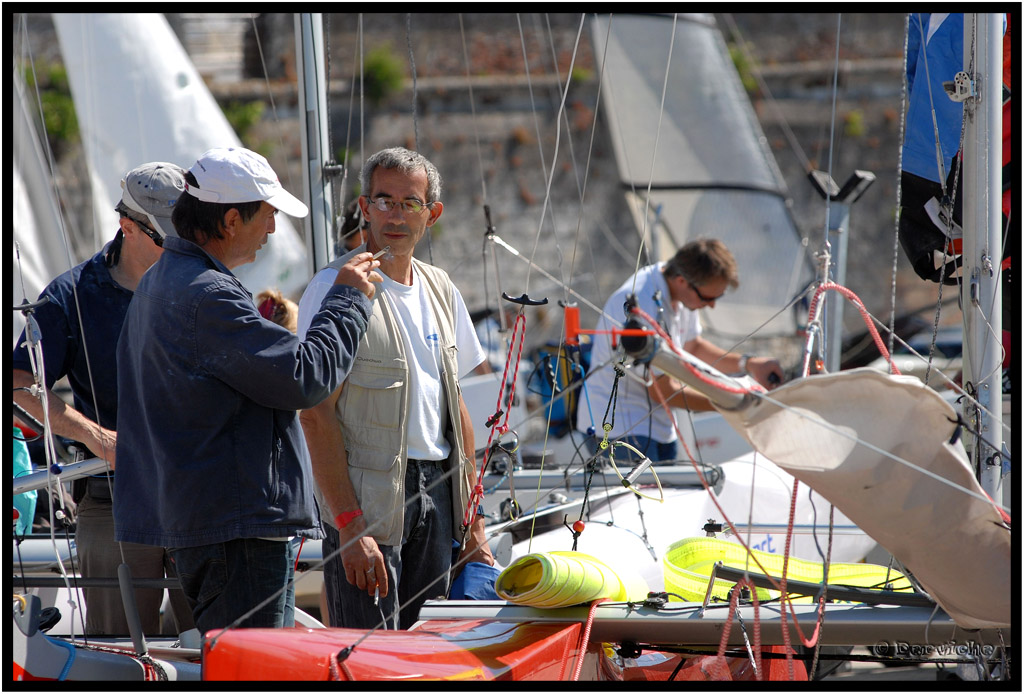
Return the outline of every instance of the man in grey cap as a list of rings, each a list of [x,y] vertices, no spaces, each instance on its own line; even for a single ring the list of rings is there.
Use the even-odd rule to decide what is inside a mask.
[[[230,270],[253,260],[274,229],[277,211],[301,218],[309,213],[305,205],[285,190],[264,156],[243,148],[217,148],[204,153],[186,175],[186,191],[174,206],[173,221],[179,237],[166,239],[163,256],[140,281],[118,344],[120,409],[118,423],[115,523],[118,540],[170,547],[198,629],[204,632],[228,626],[277,627],[293,625],[295,545],[290,537],[320,538],[310,461],[296,411],[317,405],[346,379],[372,310],[370,299],[375,291],[370,272],[380,264],[368,253],[359,253],[341,267],[302,341],[287,329],[261,316],[250,294]]]
[[[170,220],[173,205],[185,189],[184,169],[166,162],[150,162],[128,172],[121,183],[123,194],[115,209],[120,213],[119,228],[113,239],[95,256],[54,279],[40,295],[49,300],[34,311],[41,335],[45,381],[52,434],[79,441],[95,456],[107,460],[111,471],[115,468],[116,427],[118,406],[116,346],[130,301],[142,274],[161,256],[164,237],[176,235]],[[123,555],[135,578],[163,578],[171,563],[164,548],[132,543],[118,544],[114,539],[112,504],[113,479],[106,474],[76,481],[74,497],[78,504],[76,538],[79,567],[84,577],[115,578]],[[85,588],[86,618],[86,636],[129,634],[120,592],[109,588]],[[40,421],[44,420],[42,402],[25,390],[36,383],[23,332],[15,348],[13,360],[14,400]],[[144,631],[151,634],[160,633],[160,607],[164,592],[159,589],[137,589],[135,593]],[[190,611],[180,589],[171,592],[178,634],[193,627]],[[75,405],[67,404],[50,390],[55,382],[66,375],[70,384]]]

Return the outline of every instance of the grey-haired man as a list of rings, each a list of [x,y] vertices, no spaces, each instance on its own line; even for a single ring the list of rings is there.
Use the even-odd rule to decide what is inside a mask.
[[[174,204],[185,188],[184,170],[168,162],[150,162],[129,171],[121,182],[123,194],[115,209],[120,213],[119,228],[113,239],[95,256],[54,279],[41,294],[50,299],[34,312],[40,328],[47,389],[67,375],[75,405],[69,405],[51,391],[48,395],[50,424],[54,434],[82,442],[95,456],[106,459],[114,469],[118,402],[116,347],[121,328],[135,289],[144,272],[161,256],[164,237],[176,235],[170,217]],[[163,547],[115,542],[111,489],[114,482],[104,474],[76,482],[77,519],[76,540],[79,567],[84,577],[115,578],[123,555],[135,578],[162,578],[171,565]],[[85,588],[86,636],[129,634],[120,592],[107,588]],[[23,389],[35,383],[23,332],[13,355],[14,400],[41,421],[42,404]],[[135,593],[144,632],[154,634],[160,631],[160,607],[164,591],[157,589],[137,589]],[[191,613],[180,590],[170,591],[178,633],[192,628]]]

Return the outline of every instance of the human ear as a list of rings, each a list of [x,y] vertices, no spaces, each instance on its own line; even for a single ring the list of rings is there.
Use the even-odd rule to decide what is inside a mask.
[[[430,216],[425,226],[432,226],[436,222],[443,212],[443,202],[437,201],[430,206]]]

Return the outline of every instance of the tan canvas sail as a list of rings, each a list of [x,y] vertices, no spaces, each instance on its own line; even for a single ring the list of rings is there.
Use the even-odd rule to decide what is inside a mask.
[[[955,411],[934,391],[913,378],[887,375],[866,368],[797,380],[770,392],[768,400],[742,411],[722,413],[764,455],[829,500],[905,565],[939,605],[963,628],[1003,627],[1011,625],[1011,534],[997,506],[985,496],[969,465],[962,443],[952,441],[958,423]]]

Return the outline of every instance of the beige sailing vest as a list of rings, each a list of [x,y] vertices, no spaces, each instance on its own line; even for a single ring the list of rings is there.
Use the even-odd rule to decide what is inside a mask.
[[[373,302],[373,310],[367,330],[358,348],[354,364],[337,403],[336,409],[347,451],[349,475],[371,536],[381,545],[397,546],[401,545],[404,523],[405,478],[407,455],[407,424],[410,398],[417,396],[408,389],[408,362],[393,306],[385,292],[378,292]],[[471,493],[470,475],[474,464],[463,454],[463,437],[459,412],[460,387],[458,381],[457,353],[451,280],[445,271],[413,258],[413,263],[425,285],[442,347],[442,386],[446,395],[448,413],[445,437],[452,448],[444,469],[459,465],[459,473],[452,476],[452,516],[453,538],[461,541],[463,516]],[[321,502],[321,508],[326,515],[326,506]]]

